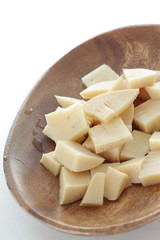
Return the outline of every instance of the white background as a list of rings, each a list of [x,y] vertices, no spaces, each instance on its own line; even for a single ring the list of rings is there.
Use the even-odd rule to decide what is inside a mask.
[[[0,240],[37,240],[66,239],[74,240],[75,236],[69,235],[53,230],[37,220],[20,208],[11,195],[6,185],[3,170],[2,158],[4,146],[9,129],[16,114],[25,97],[39,78],[48,68],[69,51],[81,43],[99,34],[119,27],[138,24],[145,24],[149,23],[156,24],[160,24],[160,14],[158,1],[142,1],[127,1],[83,0],[75,1],[68,0],[64,1],[60,0],[52,1],[46,0],[42,1],[32,0],[33,1],[17,0],[12,1],[4,0],[0,0],[0,109],[1,113],[0,120],[0,160]],[[137,239],[160,239],[160,219],[139,229],[124,234],[112,236],[108,236],[107,239],[112,240],[128,239],[132,240]],[[79,240],[87,237],[76,236]],[[92,237],[92,239],[101,239],[107,237],[99,237],[101,238]]]

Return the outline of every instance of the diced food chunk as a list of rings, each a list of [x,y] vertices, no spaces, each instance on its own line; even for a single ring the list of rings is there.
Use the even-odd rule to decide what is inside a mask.
[[[120,154],[124,145],[125,144],[122,144],[118,146],[113,148],[109,148],[109,149],[99,154],[100,155],[106,159],[107,161],[112,163],[113,161],[113,163],[116,162],[120,162]]]
[[[141,157],[137,158],[130,160],[122,162],[121,164],[116,167],[116,169],[122,172],[127,174],[129,176],[132,183],[139,183],[141,182],[139,178],[140,171],[143,165],[145,158],[146,157]]]
[[[85,99],[90,99],[100,94],[105,93],[109,91],[114,91],[126,89],[128,88],[127,83],[128,82],[121,77],[120,76],[117,80],[105,81],[97,83],[85,89],[81,92],[80,93],[81,96]]]
[[[111,162],[119,162],[120,160],[120,153],[123,147],[123,144],[119,146],[114,148],[111,148],[101,153],[98,154],[103,157],[108,161]],[[88,136],[88,137],[84,142],[82,145],[88,149],[93,152],[95,152],[94,144],[93,143],[90,136]]]
[[[146,157],[141,170],[139,176],[139,178],[143,186],[147,186],[152,185],[159,183],[160,183],[160,151],[156,151],[154,152],[149,152],[149,153]]]
[[[136,68],[134,69],[123,69],[123,72],[125,77],[128,81],[130,87],[133,88],[142,88],[144,87],[153,85],[156,79],[157,75],[156,71],[147,69],[140,68]]]
[[[116,80],[119,76],[115,71],[111,69],[108,65],[104,64],[100,66],[89,73],[83,77],[82,76],[82,81],[85,86],[88,87],[99,82],[114,80]]]
[[[154,151],[159,150],[160,152],[160,132],[154,132],[149,140],[150,146],[151,151]]]
[[[145,89],[148,94],[149,95],[151,99],[158,100],[160,100],[160,82],[155,82],[153,86],[146,87]]]
[[[85,89],[81,92],[80,93],[81,96],[85,99],[90,99],[100,94],[108,92],[114,84],[115,82],[115,80],[110,80],[112,81],[105,81],[92,85],[89,87]]]
[[[134,158],[135,158],[146,155],[149,151],[150,149],[149,140],[151,136],[151,135],[140,131],[134,130],[132,133],[132,135],[133,139],[125,144],[121,152],[120,157],[121,160],[128,160]]]
[[[71,170],[71,171],[78,172],[88,170],[97,166],[104,162],[105,159],[98,155],[95,155],[97,154],[91,152],[80,144],[75,142],[69,141],[58,141],[58,142],[55,149],[55,156],[58,161],[67,168]]]
[[[48,114],[46,115],[46,119],[49,132],[49,136],[51,136],[51,139],[55,141],[56,142],[59,140],[70,140],[75,141],[88,132],[89,127],[87,123],[85,115],[83,109],[83,105],[79,103],[77,103],[65,109],[56,111]]]
[[[134,107],[133,103],[123,112],[122,113],[120,116],[125,124],[125,125],[129,125],[132,124],[134,115]]]
[[[46,153],[43,154],[41,160],[40,159],[41,164],[43,164],[52,174],[53,172],[53,175],[57,176],[59,173],[61,169],[61,165],[57,160],[55,157],[55,153],[53,150],[52,152]]]
[[[92,176],[99,172],[100,173],[108,174],[107,173],[107,171],[109,167],[116,168],[121,164],[119,163],[104,163],[100,165],[99,166],[94,168],[90,170],[91,174],[91,177],[94,177]]]
[[[85,103],[85,101],[81,99],[72,98],[72,97],[61,96],[55,95],[55,97],[60,106],[64,108],[68,107],[76,103],[81,103],[81,104]]]
[[[160,110],[159,112],[160,104],[160,100],[154,100],[150,99],[136,107],[135,109],[134,116],[134,122],[139,129],[140,130],[147,133],[152,133],[155,131],[156,131],[160,130]]]
[[[139,92],[139,90],[137,89],[125,89],[127,90],[109,91],[111,92],[101,94],[87,101],[84,105],[84,111],[87,113],[91,115],[93,115],[94,118],[97,119],[102,122],[108,122],[114,118],[115,117],[119,115],[127,109],[133,102],[136,98]]]
[[[120,117],[114,119],[108,123],[103,123],[93,127],[89,129],[89,134],[93,142],[96,153],[100,153],[105,151],[111,148],[117,147],[125,143],[130,140],[132,140],[132,136]]]
[[[128,175],[117,170],[111,167],[109,167],[105,176],[105,180],[104,197],[105,197],[109,200],[115,200],[119,197],[122,192],[126,187],[128,184],[130,180],[129,176]]]
[[[63,167],[62,168],[60,174],[60,203],[61,205],[71,203],[76,201],[82,199],[87,189],[88,185],[90,181],[90,175],[89,171],[82,172],[78,173],[75,173]]]
[[[91,180],[89,184],[86,192],[83,198],[81,204],[80,202],[80,206],[101,206],[103,203],[104,192],[105,174],[103,173],[96,173],[91,179]]]

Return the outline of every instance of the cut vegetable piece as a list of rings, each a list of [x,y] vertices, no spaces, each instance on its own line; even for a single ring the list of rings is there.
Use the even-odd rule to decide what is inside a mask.
[[[111,69],[108,65],[104,64],[94,70],[83,77],[82,76],[82,81],[85,86],[88,87],[99,82],[114,80],[115,80],[120,76]]]
[[[155,82],[153,86],[147,87],[145,89],[148,94],[149,94],[150,98],[156,100],[160,100],[160,82]]]
[[[160,104],[160,100],[153,100],[151,99],[141,104],[135,108],[134,117],[134,121],[137,127],[142,131],[148,133],[152,133],[155,131],[156,131],[160,130],[160,113],[159,108]]]
[[[111,148],[106,151],[103,152],[99,154],[101,156],[105,158],[105,160],[109,161],[110,162],[119,162],[120,160],[120,153],[123,147],[123,144],[115,148]],[[88,137],[84,143],[82,145],[88,149],[93,152],[95,152],[94,144],[93,143],[90,136],[88,136]]]
[[[53,140],[52,137],[52,131],[50,129],[49,125],[47,124],[43,130],[43,133],[51,139]],[[59,107],[56,107],[58,108],[54,111],[57,113],[59,111],[63,111],[63,108]]]
[[[80,144],[78,143],[73,142],[69,141],[58,141],[58,142],[55,149],[55,156],[58,161],[67,168],[71,170],[71,171],[78,172],[88,170],[97,166],[104,162],[105,159],[91,152]]]
[[[125,144],[123,144],[119,146],[114,148],[111,148],[99,154],[99,155],[103,157],[109,162],[120,162],[120,154],[124,145]]]
[[[116,168],[117,167],[121,164],[119,163],[106,163],[99,165],[99,166],[94,168],[90,170],[91,174],[91,177],[97,173],[102,173],[107,174],[108,167]]]
[[[139,89],[139,93],[138,97],[144,100],[146,100],[150,99],[150,97],[145,88],[141,88]]]
[[[78,200],[82,199],[86,191],[91,178],[90,179],[90,175],[89,171],[82,172],[78,173],[71,172],[71,171],[63,167],[62,168],[60,174],[60,204],[66,204],[74,202]]]
[[[113,92],[111,91],[103,95],[106,95],[105,102],[106,106],[107,106],[111,109],[116,112],[117,115],[119,115],[125,111],[133,102],[135,100],[139,93],[139,89],[124,89],[126,90],[121,90],[113,91]]]
[[[110,90],[113,91],[121,90],[126,89],[130,88],[129,87],[128,82],[121,76],[115,81],[114,82],[114,83]]]
[[[90,183],[89,184],[86,192],[83,198],[81,204],[80,202],[80,206],[101,206],[103,204],[104,188],[105,178],[105,174],[103,173],[96,173],[91,179]]]
[[[160,132],[154,132],[149,140],[150,146],[151,151],[154,151],[159,150],[160,152]]]
[[[52,139],[52,134],[50,129],[49,128],[48,123],[43,130],[43,133],[48,137],[51,139]]]
[[[77,140],[88,132],[89,127],[87,123],[83,109],[83,105],[79,103],[77,103],[67,108],[60,111],[56,111],[45,115],[49,131],[49,135],[53,141],[57,142],[59,140],[71,140],[75,141]]]
[[[134,130],[132,133],[132,135],[133,139],[125,144],[121,152],[120,157],[121,160],[128,160],[134,158],[135,158],[146,155],[149,151],[150,149],[149,140],[151,136],[151,135],[140,131]]]
[[[96,153],[95,152],[94,145],[92,141],[90,136],[88,136],[84,143],[81,145],[88,149],[92,152]]]
[[[137,89],[126,89],[128,90],[109,91],[111,92],[101,94],[87,101],[84,105],[84,111],[89,114],[94,116],[95,119],[97,119],[102,122],[107,122],[113,119],[114,117],[119,115],[126,110],[129,106],[129,105],[133,103],[139,92],[139,90]]]
[[[116,113],[105,105],[105,104],[99,101],[99,99],[94,99],[101,96],[102,96],[102,94],[100,95],[96,96],[98,97],[93,98],[86,103],[84,107],[84,109],[85,113],[89,114],[94,117],[95,120],[99,120],[101,122],[108,122],[114,118],[115,116],[116,118]]]
[[[98,83],[95,84],[82,91],[80,94],[84,99],[90,99],[100,94],[105,93],[109,91],[114,91],[126,89],[128,88],[127,83],[128,82],[121,77],[120,76],[117,80],[105,81]]]
[[[133,69],[123,69],[123,72],[125,77],[128,81],[130,87],[133,88],[142,88],[144,87],[153,85],[156,79],[157,75],[155,71],[153,70],[146,69],[140,68],[137,68]]]
[[[134,115],[134,107],[133,102],[120,116],[125,124],[125,125],[129,125],[132,124]]]
[[[81,104],[85,103],[85,101],[81,99],[72,98],[72,97],[61,96],[55,95],[55,97],[57,101],[59,104],[60,105],[64,108],[65,108],[72,105],[76,103],[83,103]]]
[[[53,175],[57,176],[59,173],[61,169],[61,164],[56,160],[55,156],[55,152],[53,151],[48,153],[42,154],[42,159],[41,157],[40,163],[44,165],[52,174],[53,172]]]
[[[143,163],[145,159],[145,157],[141,157],[133,159],[132,159],[121,163],[120,165],[116,167],[116,169],[122,172],[127,174],[129,176],[132,183],[139,183],[141,182],[139,178],[140,171],[143,165]]]
[[[154,152],[149,152],[149,153],[146,157],[141,170],[139,176],[139,178],[143,186],[147,186],[152,185],[159,183],[160,183],[160,151],[156,151]]]
[[[81,96],[85,99],[90,99],[98,95],[109,91],[114,84],[115,80],[110,80],[112,81],[105,81],[98,83],[95,84],[87,88],[81,92],[80,93]]]
[[[128,175],[117,170],[111,167],[108,167],[107,174],[105,176],[105,182],[104,193],[104,197],[105,197],[109,200],[115,200],[119,197],[122,192],[127,186],[130,180],[130,179]]]
[[[105,151],[111,148],[117,147],[127,142],[128,141],[132,140],[132,136],[120,117],[114,119],[108,123],[107,124],[105,123],[100,124],[89,129],[89,134],[93,142],[96,153],[100,153]]]

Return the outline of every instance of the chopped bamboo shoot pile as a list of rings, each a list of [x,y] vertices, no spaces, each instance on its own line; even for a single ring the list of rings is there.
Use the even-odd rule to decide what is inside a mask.
[[[160,81],[160,71],[140,68],[132,69],[122,69],[123,74],[120,77],[109,65],[103,64],[86,75],[82,77],[82,83],[87,87],[80,92],[82,99],[69,96],[61,96],[55,95],[57,102],[61,107],[57,107],[55,111],[45,115],[46,123],[43,133],[56,143],[56,147],[51,152],[42,154],[40,163],[55,176],[59,176],[60,187],[59,196],[60,205],[72,203],[76,201],[81,200],[80,206],[102,206],[104,198],[114,201],[123,196],[122,194],[125,189],[135,184],[140,184],[145,187],[151,185],[160,183]]]

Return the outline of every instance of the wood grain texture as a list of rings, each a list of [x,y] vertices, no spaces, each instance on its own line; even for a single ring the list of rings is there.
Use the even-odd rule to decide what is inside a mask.
[[[57,105],[56,101],[53,97],[54,94],[80,98],[79,93],[84,88],[81,82],[81,78],[86,74],[102,64],[107,64],[120,74],[123,68],[129,68],[140,67],[154,69],[160,69],[160,26],[155,25],[149,26],[138,26],[123,28],[106,33],[96,37],[75,48],[61,59],[45,73],[27,97],[17,115],[9,134],[4,153],[4,169],[8,186],[9,188],[20,205],[33,215],[56,229],[69,233],[84,235],[105,235],[125,232],[141,226],[157,218],[160,214],[160,185],[153,186],[144,188],[139,185],[126,189],[117,201],[112,202],[105,199],[103,207],[79,207],[79,201],[69,205],[63,206],[59,206],[59,187],[58,178],[53,176],[39,163],[42,153],[38,151],[32,143],[34,138],[39,139],[42,151],[47,152],[54,149],[54,143],[42,134],[42,129],[45,125],[44,114],[48,113],[56,109]]]

